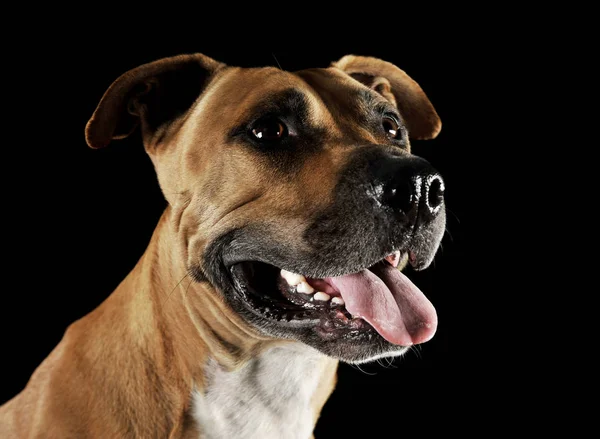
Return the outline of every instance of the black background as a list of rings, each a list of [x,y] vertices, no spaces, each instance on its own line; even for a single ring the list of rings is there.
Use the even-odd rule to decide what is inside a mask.
[[[491,183],[483,178],[480,170],[489,164],[495,126],[490,122],[493,104],[503,92],[498,86],[497,64],[509,56],[502,43],[474,38],[472,32],[462,33],[450,28],[441,32],[402,33],[366,32],[358,36],[347,30],[316,35],[313,39],[291,44],[283,33],[258,38],[247,32],[231,36],[224,28],[178,36],[162,31],[158,36],[148,29],[132,31],[106,23],[99,38],[96,29],[45,27],[36,33],[34,45],[17,48],[4,83],[4,153],[3,160],[5,259],[3,271],[6,282],[0,306],[0,337],[3,357],[0,384],[0,404],[22,390],[32,372],[60,340],[67,326],[99,305],[131,269],[142,254],[165,204],[158,187],[154,172],[137,135],[96,151],[86,147],[83,128],[105,90],[120,74],[143,63],[181,53],[200,52],[231,65],[249,66],[278,65],[287,70],[326,66],[346,54],[375,56],[397,64],[422,86],[439,113],[444,127],[436,140],[413,142],[413,152],[428,159],[445,176],[448,229],[433,265],[425,272],[408,274],[438,308],[439,328],[434,339],[388,365],[340,366],[338,386],[324,408],[316,432],[317,437],[362,437],[363,433],[395,437],[408,428],[423,435],[438,430],[461,432],[474,429],[473,420],[495,415],[498,389],[505,376],[489,337],[497,331],[484,315],[493,310],[496,298],[488,296],[497,285],[483,275],[483,265],[493,265],[492,240],[479,234]],[[518,416],[514,409],[503,407],[509,420]],[[305,32],[302,27],[293,27],[295,34]]]

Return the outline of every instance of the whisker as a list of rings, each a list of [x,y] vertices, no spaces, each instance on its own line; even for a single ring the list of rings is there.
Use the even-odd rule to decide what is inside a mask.
[[[184,293],[184,296],[186,296],[189,289],[194,280],[195,279],[190,279],[190,281]]]
[[[457,215],[450,209],[446,207],[446,212],[447,212],[453,215],[457,222],[460,224],[461,222]]]
[[[189,272],[184,275],[184,276],[175,286],[172,291],[168,294],[165,300],[163,301],[162,306],[164,306],[169,299],[173,293],[179,286],[183,281],[185,278],[189,276]],[[189,286],[188,287],[189,289]]]
[[[357,369],[361,372],[367,375],[373,376],[377,374],[375,372],[371,373],[367,372],[361,368],[359,364],[351,364],[352,367]]]
[[[452,243],[453,241],[454,243],[454,239],[448,227],[445,228],[445,233],[447,233]]]
[[[384,358],[378,359],[377,362],[379,365],[385,369],[395,368],[398,366],[395,366],[393,362],[393,358],[385,357]]]
[[[416,355],[418,357],[416,358],[422,359],[421,350],[422,349],[420,345],[413,345],[412,347],[411,345],[410,351]]]
[[[281,66],[274,53],[272,52],[271,54],[276,62],[280,70],[283,70]]]
[[[387,357],[389,358],[385,358],[387,364],[387,368],[397,368],[396,364],[394,362],[395,358],[393,357]]]

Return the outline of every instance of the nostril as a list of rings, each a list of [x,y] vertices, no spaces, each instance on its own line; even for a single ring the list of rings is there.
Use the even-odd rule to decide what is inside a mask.
[[[395,182],[389,185],[384,189],[382,203],[396,210],[400,210],[407,214],[414,202],[413,188],[409,181],[403,181],[401,182]]]
[[[427,197],[427,201],[430,211],[434,212],[440,207],[443,202],[443,197],[445,188],[442,179],[437,175],[432,175],[428,180]]]

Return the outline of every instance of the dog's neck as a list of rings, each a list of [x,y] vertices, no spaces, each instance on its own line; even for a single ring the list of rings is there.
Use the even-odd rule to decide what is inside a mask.
[[[272,419],[274,429],[302,421],[297,430],[312,428],[318,412],[330,391],[337,363],[305,345],[287,341],[276,341],[261,335],[246,324],[234,312],[224,312],[225,306],[218,302],[220,295],[209,293],[211,284],[195,282],[190,276],[177,248],[172,245],[175,240],[174,222],[168,207],[160,221],[146,251],[135,268],[109,299],[127,302],[129,311],[137,316],[129,319],[139,347],[143,347],[155,368],[155,374],[168,382],[180,382],[179,391],[188,403],[178,411],[190,414],[200,425],[201,431],[209,430],[214,437],[254,437],[250,435],[228,434],[222,429],[232,425],[227,419],[233,416],[239,424],[261,433]],[[291,437],[284,435],[274,430],[273,438]],[[196,407],[188,406],[193,393]],[[317,387],[323,382],[328,383],[321,389]],[[245,406],[250,399],[255,402]]]
[[[124,289],[131,299],[140,303],[152,318],[162,323],[163,336],[170,337],[173,344],[174,355],[183,359],[187,370],[195,380],[203,378],[197,376],[198,368],[202,369],[202,364],[210,358],[233,370],[271,345],[273,340],[260,334],[249,326],[234,312],[224,313],[225,307],[220,296],[211,291],[214,287],[207,282],[197,282],[190,276],[180,250],[173,243],[178,241],[171,209],[167,208],[156,228],[147,250],[125,282],[131,282]],[[147,291],[139,291],[142,286]],[[141,330],[149,326],[145,324]]]
[[[206,389],[194,393],[194,405],[192,414],[203,434],[202,438],[213,439],[239,437],[250,439],[306,439],[310,437],[318,415],[318,411],[315,402],[319,395],[319,387],[323,380],[331,380],[335,368],[330,367],[335,360],[325,360],[323,355],[304,345],[298,343],[285,346],[273,347],[252,359],[235,371],[227,371],[215,362],[209,362],[206,369]]]

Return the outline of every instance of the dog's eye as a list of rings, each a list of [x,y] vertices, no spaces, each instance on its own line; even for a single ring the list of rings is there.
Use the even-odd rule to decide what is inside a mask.
[[[253,136],[260,141],[269,142],[277,141],[281,140],[288,135],[288,131],[286,125],[278,119],[270,118],[268,119],[262,119],[255,123],[251,130]]]
[[[389,138],[394,139],[400,140],[402,137],[402,132],[400,128],[397,120],[391,116],[384,116],[382,121],[382,125],[384,130],[386,134]]]

